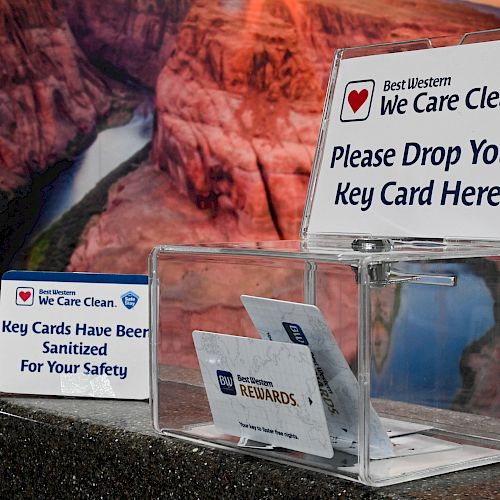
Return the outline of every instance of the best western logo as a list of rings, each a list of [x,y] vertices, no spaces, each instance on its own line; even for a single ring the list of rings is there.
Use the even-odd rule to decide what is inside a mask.
[[[270,381],[237,375],[239,383],[240,395],[244,397],[267,401],[280,404],[294,406],[298,406],[294,393],[272,389],[273,383]],[[232,373],[228,371],[217,370],[217,377],[220,389],[222,393],[230,395],[237,395],[236,388]],[[256,385],[251,385],[247,382],[251,382]],[[258,387],[260,386],[268,386],[266,387]]]
[[[298,406],[294,393],[269,389],[241,383],[239,384],[241,396],[260,400],[264,400],[285,405]]]
[[[348,82],[345,87],[340,120],[343,122],[363,121],[367,119],[370,113],[375,83],[373,79],[367,79]]]
[[[31,287],[18,287],[16,291],[16,305],[21,306],[32,306],[34,302],[34,289]]]
[[[306,338],[304,333],[299,325],[294,323],[282,322],[282,324],[290,339],[294,343],[304,345],[308,345],[308,342]]]
[[[225,394],[232,395],[236,395],[236,389],[233,377],[231,373],[227,371],[217,370],[217,377],[221,391]]]

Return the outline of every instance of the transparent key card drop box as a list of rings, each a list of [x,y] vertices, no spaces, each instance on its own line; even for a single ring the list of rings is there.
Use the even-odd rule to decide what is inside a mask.
[[[333,97],[344,92],[344,86],[337,89],[339,69],[346,60],[383,54],[434,51],[436,46],[451,46],[450,40],[423,40],[412,42],[336,51],[303,221],[300,240],[210,245],[159,245],[150,256],[150,286],[152,343],[151,396],[154,427],[163,434],[330,474],[374,486],[387,485],[500,461],[500,410],[498,400],[498,351],[500,347],[500,244],[497,238],[455,238],[446,232],[440,237],[393,236],[383,231],[324,232],[312,230],[311,213],[317,191]],[[310,346],[334,456],[327,457],[274,445],[271,440],[246,440],[244,433],[227,433],[214,420],[192,334],[197,330],[273,342],[266,331],[276,308],[290,302],[291,317],[281,316],[291,342]],[[313,307],[318,327],[313,333],[297,320],[297,312]],[[469,35],[459,40],[461,46],[498,40],[498,32]],[[249,305],[248,300],[265,304],[257,313]],[[321,344],[303,340],[314,334]],[[240,396],[229,393],[220,397],[235,398]],[[363,97],[358,87],[354,97]]]

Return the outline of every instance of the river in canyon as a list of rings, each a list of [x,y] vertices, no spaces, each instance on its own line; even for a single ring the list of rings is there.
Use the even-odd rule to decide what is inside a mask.
[[[99,181],[142,148],[151,140],[153,124],[153,112],[144,108],[139,108],[134,113],[131,120],[127,124],[103,130],[97,136],[94,142],[76,158],[71,166],[63,171],[48,185],[43,188],[39,210],[39,217],[34,226],[31,235],[35,236],[52,224],[96,186]]]

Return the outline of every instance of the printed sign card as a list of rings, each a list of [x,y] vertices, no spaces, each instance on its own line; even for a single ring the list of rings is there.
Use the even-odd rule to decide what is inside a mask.
[[[194,331],[193,338],[215,426],[219,431],[256,441],[329,458],[333,456],[333,451],[309,348],[300,345],[266,342],[260,340],[208,332]]]
[[[149,394],[148,364],[149,328],[147,276],[99,274],[10,271],[3,275],[0,303],[0,391],[8,393],[136,399],[146,399]]]
[[[498,135],[500,100],[500,73],[498,69],[500,40],[467,45],[340,59],[333,87],[334,91],[327,101],[331,107],[325,111],[315,163],[315,189],[310,193],[302,229],[307,234],[362,234],[395,237],[411,236],[417,237],[481,239],[500,239],[500,227],[497,223],[500,204],[500,142]]]

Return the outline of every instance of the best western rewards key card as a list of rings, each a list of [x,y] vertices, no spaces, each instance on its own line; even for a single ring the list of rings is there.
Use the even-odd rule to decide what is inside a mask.
[[[353,454],[358,454],[358,383],[320,310],[313,305],[242,295],[241,299],[257,330],[263,339],[306,346],[310,349],[317,375],[331,439],[334,448]],[[375,459],[388,458],[394,456],[393,446],[375,410],[370,406],[370,458]]]
[[[193,331],[193,338],[215,426],[220,432],[243,437],[260,442],[329,458],[334,456],[310,351],[307,347],[293,344],[275,343],[256,339],[198,331]]]
[[[147,276],[135,275],[10,271],[3,275],[0,302],[0,391],[10,393],[136,399],[145,399],[149,396],[148,369],[149,337],[149,313]]]

